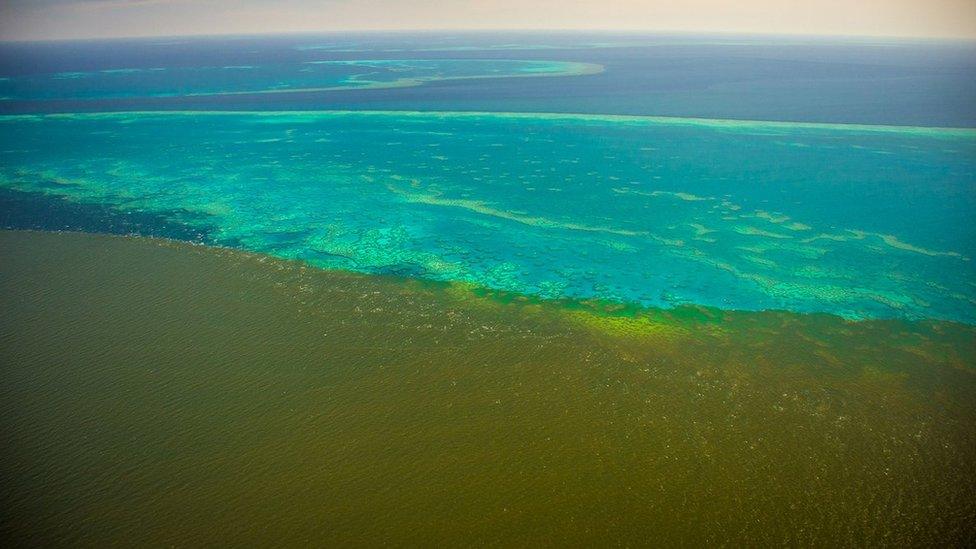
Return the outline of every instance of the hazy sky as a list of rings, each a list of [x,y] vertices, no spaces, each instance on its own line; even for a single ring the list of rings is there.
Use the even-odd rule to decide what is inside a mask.
[[[976,0],[274,0],[0,0],[0,39],[9,40],[90,37],[138,36],[378,29],[599,29],[680,31],[915,36],[976,38]]]

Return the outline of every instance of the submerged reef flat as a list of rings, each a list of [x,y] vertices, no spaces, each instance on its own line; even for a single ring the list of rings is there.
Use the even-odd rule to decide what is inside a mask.
[[[832,313],[847,318],[942,319],[976,324],[976,227],[970,220],[976,208],[976,130],[959,129],[596,115],[376,111],[372,112],[155,112],[0,116],[0,189],[23,194],[15,202],[52,199],[99,211],[116,226],[130,226],[125,216],[159,220],[165,230],[138,223],[138,234],[207,234],[207,242],[304,262],[320,267],[457,282],[544,298],[598,299],[667,309],[692,304],[735,310],[779,310]],[[49,215],[43,222],[8,223],[9,228],[92,228],[93,223],[71,224]]]
[[[483,78],[577,76],[600,73],[603,69],[601,64],[565,61],[490,59],[366,59],[362,60],[312,60],[287,64],[137,68],[21,75],[0,79],[0,101],[36,100],[97,99],[206,96],[390,88],[418,86],[428,82]]]
[[[849,321],[835,316],[769,312],[735,312],[688,306],[667,310],[629,307],[599,301],[545,300],[466,285],[315,269],[301,262],[165,240],[65,233],[0,231],[0,283],[5,309],[0,321],[0,420],[5,438],[0,467],[4,490],[0,534],[6,545],[111,545],[149,539],[161,545],[606,544],[617,545],[959,545],[974,539],[976,477],[976,328],[951,322]]]

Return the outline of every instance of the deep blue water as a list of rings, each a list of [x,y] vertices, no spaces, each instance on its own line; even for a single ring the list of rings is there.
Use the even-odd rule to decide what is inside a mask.
[[[23,78],[34,75],[124,69],[173,69],[173,79],[185,78],[185,70],[203,67],[295,67],[309,61],[341,61],[379,59],[449,59],[569,61],[604,65],[604,73],[576,78],[447,80],[418,87],[263,95],[84,101],[0,101],[0,112],[159,109],[343,109],[446,110],[601,113],[822,122],[966,127],[976,126],[976,44],[969,42],[908,41],[772,37],[551,33],[470,34],[385,34],[297,35],[270,37],[189,38],[6,44],[0,46],[0,77]]]

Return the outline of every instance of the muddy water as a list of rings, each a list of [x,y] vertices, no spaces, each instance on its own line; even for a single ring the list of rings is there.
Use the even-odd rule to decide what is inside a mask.
[[[833,316],[767,312],[737,313],[708,309],[634,310],[593,302],[547,302],[460,286],[319,270],[258,255],[141,238],[9,231],[0,233],[0,421],[4,442],[0,463],[3,505],[0,536],[17,545],[383,544],[616,545],[661,544],[957,544],[973,540],[976,517],[976,330],[953,323],[849,322]]]

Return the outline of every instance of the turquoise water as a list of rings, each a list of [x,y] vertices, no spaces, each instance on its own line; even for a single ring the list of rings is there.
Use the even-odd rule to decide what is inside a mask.
[[[663,307],[694,303],[732,309],[828,312],[851,318],[934,318],[976,323],[976,228],[971,220],[976,207],[976,131],[929,128],[725,121],[671,118],[489,113],[388,112],[244,113],[170,112],[0,117],[0,187],[62,197],[74,202],[108,204],[122,212],[148,213],[207,232],[216,243],[308,262],[321,267],[459,281],[546,297],[591,297]]]

